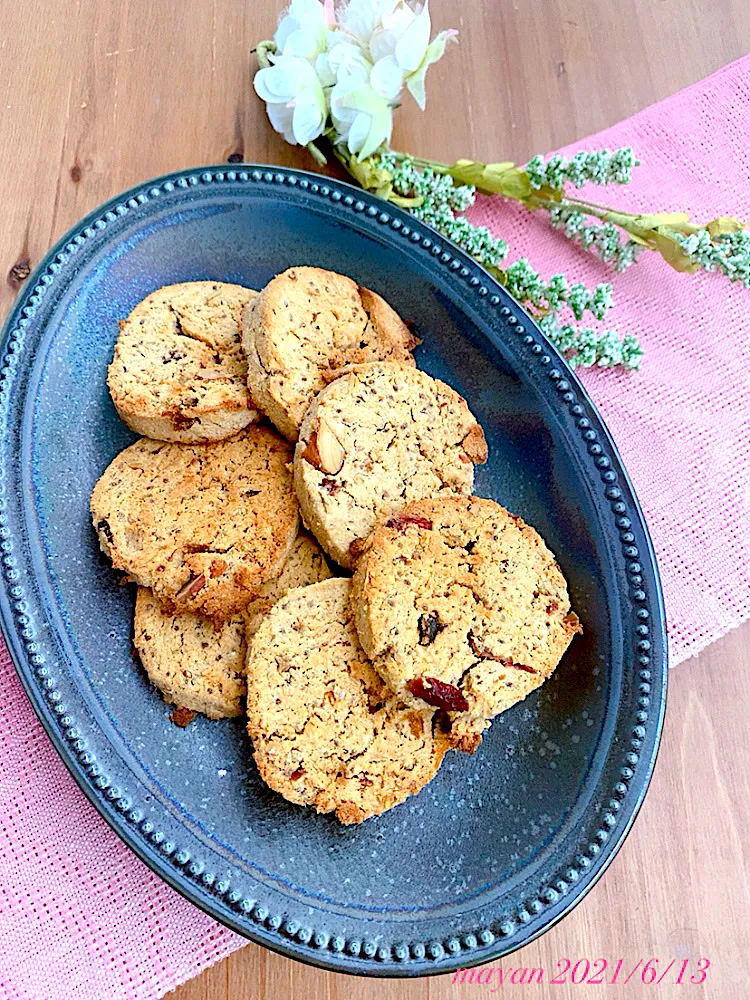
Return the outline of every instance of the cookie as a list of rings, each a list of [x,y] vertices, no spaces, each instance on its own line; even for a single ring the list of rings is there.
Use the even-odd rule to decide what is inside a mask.
[[[246,689],[244,673],[245,643],[245,616],[241,613],[216,628],[209,620],[190,613],[169,615],[159,601],[148,588],[138,587],[134,624],[134,644],[149,679],[162,693],[166,701],[215,719],[240,716],[243,712],[243,700]]]
[[[242,612],[234,616],[225,625],[215,626],[206,619],[191,613],[169,615],[151,591],[142,587],[138,589],[135,612],[134,644],[150,680],[162,693],[167,701],[215,719],[241,715],[244,711],[246,638],[254,633],[271,607],[291,589],[321,581],[332,576],[326,560],[314,539],[302,531],[297,537],[279,578],[262,585],[258,597]]]
[[[388,359],[413,365],[410,350],[419,343],[392,308],[378,294],[359,286],[349,277],[313,267],[294,267],[273,278],[244,312],[243,342],[248,361],[248,384],[256,404],[289,440],[296,440],[301,422],[312,399],[326,384],[336,370],[349,365]]]
[[[380,524],[366,541],[352,583],[352,610],[361,644],[393,692],[415,707],[430,705],[450,711],[452,744],[473,752],[491,718],[520,701],[551,675],[580,626],[571,610],[566,582],[553,556],[537,532],[494,501],[472,497],[446,497],[412,503]]]
[[[162,287],[139,303],[121,325],[107,379],[112,399],[121,418],[138,434],[165,441],[202,442],[223,439],[240,431],[258,417],[247,388],[247,365],[241,344],[241,323],[244,306],[257,296],[255,291],[236,285],[210,281],[197,281]]]
[[[289,470],[290,446],[270,428],[253,425],[227,441],[192,445],[140,439],[117,456],[98,481],[91,496],[91,514],[104,553],[137,584],[148,587],[174,611],[190,611],[225,622],[258,596],[262,584],[279,576],[298,531],[298,507]]]
[[[486,462],[487,450],[484,434],[463,398],[449,386],[419,370],[398,364],[381,363],[358,367],[331,383],[316,397],[303,422],[294,460],[295,485],[304,519],[330,556],[349,569],[356,560],[356,541],[365,537],[380,517],[393,513],[409,502],[439,494],[471,494],[475,463]]]
[[[313,586],[296,589],[276,604],[262,623],[250,645],[247,666],[248,698],[248,730],[253,743],[255,761],[263,781],[293,803],[312,806],[320,813],[334,812],[343,824],[359,823],[396,805],[417,792],[435,776],[448,745],[447,737],[438,724],[434,710],[409,708],[392,696],[362,651],[348,615],[350,580],[336,577]]]
[[[264,617],[278,601],[292,589],[317,583],[330,578],[332,573],[324,554],[315,539],[305,531],[300,531],[279,577],[262,585],[257,596],[245,609],[246,630],[249,637],[256,632]]]

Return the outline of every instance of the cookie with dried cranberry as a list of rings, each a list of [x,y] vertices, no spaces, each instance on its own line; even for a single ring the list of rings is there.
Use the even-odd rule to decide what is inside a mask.
[[[187,443],[220,440],[238,432],[258,418],[247,388],[247,364],[241,344],[241,322],[244,308],[258,293],[238,285],[209,281],[196,281],[161,287],[141,301],[121,325],[107,379],[112,399],[121,418],[137,433],[154,439]]]
[[[94,487],[91,498],[92,519],[102,548],[115,566],[140,585],[150,587],[158,599],[175,611],[190,611],[224,623],[258,596],[263,584],[279,576],[298,532],[298,507],[289,468],[291,449],[287,442],[268,426],[252,425],[236,436],[213,444],[180,444],[141,439],[116,456]]]
[[[551,551],[534,529],[493,501],[474,497],[448,497],[414,502],[381,522],[366,541],[352,583],[352,612],[362,646],[392,691],[412,705],[440,707],[450,713],[452,743],[473,753],[491,719],[527,696],[551,675],[580,626],[571,608],[566,581]]]
[[[263,621],[251,642],[247,661],[248,729],[253,745],[255,762],[265,783],[293,803],[312,806],[319,813],[333,812],[343,824],[357,823],[388,810],[419,790],[435,776],[448,746],[448,738],[438,724],[434,709],[409,707],[390,692],[361,649],[348,610],[351,582],[347,579],[335,578],[293,591],[276,604]]]
[[[398,315],[380,295],[356,284],[350,277],[315,267],[293,267],[272,279],[245,311],[243,341],[248,363],[248,386],[257,405],[289,440],[296,440],[301,422],[312,399],[326,384],[337,370],[350,365],[388,359],[414,365],[410,351],[419,343]]]
[[[453,388],[417,369],[394,363],[363,364],[339,377],[318,394],[306,414],[295,451],[295,485],[304,519],[330,556],[348,569],[354,565],[358,540],[367,536],[378,519],[401,508],[405,503],[435,495],[472,493],[475,463],[486,462],[487,448],[483,432],[465,401]]]
[[[307,533],[300,531],[279,577],[261,586],[258,596],[246,608],[223,625],[216,626],[208,620],[189,612],[170,615],[148,588],[139,587],[136,601],[134,631],[134,644],[150,680],[162,693],[166,701],[215,719],[241,715],[244,710],[246,644],[273,605],[292,589],[329,579],[331,571],[319,546]]]

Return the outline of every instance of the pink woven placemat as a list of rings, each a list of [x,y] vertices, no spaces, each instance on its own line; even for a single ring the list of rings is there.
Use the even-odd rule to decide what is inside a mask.
[[[639,335],[647,351],[642,373],[585,372],[583,378],[613,432],[644,507],[658,553],[666,597],[672,663],[694,654],[750,615],[750,292],[713,275],[679,276],[660,260],[647,258],[616,280],[617,324]],[[38,724],[5,651],[0,649],[0,915],[0,1000],[104,1000],[156,998],[242,945],[242,939],[212,921],[156,878],[114,835],[77,788]],[[644,163],[628,190],[611,192],[611,201],[647,209],[684,209],[706,218],[728,213],[750,219],[750,58],[730,65],[704,81],[569,150],[632,145]],[[517,256],[528,255],[545,276],[560,270],[592,283],[605,279],[605,268],[514,206],[486,198],[474,209],[473,216],[506,238]]]

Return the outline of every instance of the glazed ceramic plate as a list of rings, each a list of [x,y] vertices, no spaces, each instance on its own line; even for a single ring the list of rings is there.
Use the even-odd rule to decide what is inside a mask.
[[[663,608],[652,547],[636,499],[609,434],[583,388],[521,308],[470,258],[404,213],[343,183],[300,172],[239,165],[175,174],[140,186],[98,209],[64,237],[27,281],[7,324],[0,376],[2,435],[2,620],[18,672],[56,748],[87,795],[123,840],[158,874],[200,907],[238,932],[289,956],[340,971],[377,975],[423,975],[488,961],[527,943],[571,909],[603,872],[632,824],[652,773],[665,704],[666,669]],[[183,731],[130,655],[133,595],[101,554],[87,512],[90,489],[112,458],[134,438],[113,410],[104,379],[121,319],[151,290],[175,282],[212,278],[258,288],[287,266],[303,263],[342,271],[383,294],[423,337],[417,363],[464,394],[485,429],[491,458],[477,473],[476,493],[498,500],[538,528],[560,560],[584,628],[550,682],[495,721],[475,757],[452,753],[428,788],[383,816],[355,828],[287,803],[260,782],[241,720],[213,722],[200,718]]]

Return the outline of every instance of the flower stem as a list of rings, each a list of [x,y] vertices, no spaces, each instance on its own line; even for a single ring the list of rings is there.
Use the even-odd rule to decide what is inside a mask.
[[[254,51],[256,55],[260,68],[264,69],[270,66],[269,54],[274,54],[277,50],[276,44],[271,40],[265,40],[257,43],[256,47]]]
[[[451,165],[443,162],[415,156],[410,154],[389,149],[388,152],[400,161],[409,160],[416,166],[422,169],[430,169],[439,174],[448,175],[451,171]]]
[[[561,204],[571,204],[586,214],[618,226],[632,235],[638,235],[643,232],[643,227],[639,227],[636,222],[638,218],[635,214],[617,211],[601,205],[581,199],[566,196],[562,203],[545,199],[535,199],[534,207],[549,210],[559,208]]]
[[[317,163],[321,166],[327,165],[327,160],[324,154],[312,140],[305,147],[311,155],[315,161]]]

